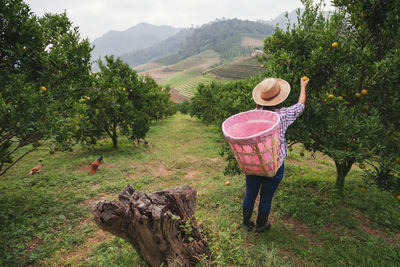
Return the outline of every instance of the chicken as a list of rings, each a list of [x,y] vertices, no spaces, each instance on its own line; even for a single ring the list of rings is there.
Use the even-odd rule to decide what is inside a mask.
[[[32,168],[28,174],[30,176],[38,173],[42,170],[43,164],[40,164]]]
[[[104,157],[100,156],[91,164],[90,174],[93,175],[97,170],[103,158]]]
[[[142,141],[146,147],[149,143],[146,139],[145,141],[145,138],[137,138],[137,139],[133,141],[133,144],[136,148]]]

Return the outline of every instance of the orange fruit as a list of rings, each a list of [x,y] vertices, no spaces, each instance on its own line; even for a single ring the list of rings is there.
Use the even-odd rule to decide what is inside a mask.
[[[40,87],[40,88],[43,92],[47,91],[47,88],[43,86]]]
[[[226,181],[225,184],[226,186],[230,186],[230,181]]]
[[[333,42],[332,44],[332,48],[334,48],[338,46],[338,42]]]
[[[367,191],[366,188],[363,187],[359,190],[364,193]]]
[[[397,198],[399,201],[400,199],[400,195],[397,195],[396,199]]]
[[[368,91],[365,89],[364,88],[361,92],[362,95],[366,95]]]
[[[330,94],[329,93],[328,98],[333,99],[334,97],[334,95],[333,94]]]
[[[361,96],[361,94],[359,93],[355,93],[355,97],[358,98],[362,97]]]
[[[306,76],[304,76],[302,77],[303,81],[306,81],[310,79]]]

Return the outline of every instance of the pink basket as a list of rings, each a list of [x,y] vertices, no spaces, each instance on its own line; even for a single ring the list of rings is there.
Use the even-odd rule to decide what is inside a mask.
[[[273,177],[276,173],[279,166],[279,137],[280,119],[278,114],[274,112],[262,110],[252,110],[234,115],[225,120],[222,125],[222,130],[224,135],[228,142],[243,173],[250,175]]]

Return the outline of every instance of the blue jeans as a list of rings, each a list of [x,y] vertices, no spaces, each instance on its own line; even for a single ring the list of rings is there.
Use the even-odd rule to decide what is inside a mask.
[[[284,173],[284,162],[281,166],[274,177],[269,177],[250,175],[246,175],[246,192],[245,196],[243,200],[243,210],[253,210],[255,201],[259,191],[260,191],[260,199],[259,203],[258,214],[262,214],[269,215],[271,208],[272,199],[275,192],[283,177]]]

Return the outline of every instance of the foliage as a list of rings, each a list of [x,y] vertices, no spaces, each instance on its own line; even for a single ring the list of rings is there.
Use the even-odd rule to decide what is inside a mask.
[[[385,46],[385,38],[376,39],[377,36],[386,36],[387,32],[393,32],[393,26],[382,22],[383,16],[396,25],[395,16],[389,9],[397,6],[396,1],[387,1],[383,9],[381,0],[375,5],[364,5],[359,1],[339,1],[333,2],[341,8],[325,19],[320,12],[321,5],[314,6],[308,1],[304,1],[307,10],[298,18],[298,24],[284,32],[277,29],[274,35],[265,39],[265,59],[270,75],[282,77],[293,84],[303,75],[308,75],[311,79],[307,93],[307,106],[310,106],[288,134],[288,140],[302,142],[309,151],[321,151],[335,161],[337,169],[337,187],[342,193],[345,176],[353,163],[368,160],[368,163],[373,164],[372,156],[394,157],[395,151],[399,149],[398,143],[390,142],[393,130],[399,122],[393,122],[393,116],[398,110],[398,85],[391,82],[399,74],[382,72],[381,63],[389,60],[391,65],[400,66],[391,56],[399,46],[398,42],[391,42],[392,46]],[[380,34],[383,28],[376,29],[366,17],[354,12],[354,7],[362,12],[367,12],[372,16],[378,16],[374,22],[383,27],[386,26],[385,34]],[[288,101],[294,100],[297,96],[292,94]],[[385,86],[377,86],[378,83],[385,83]]]
[[[175,104],[176,110],[183,114],[189,114],[190,108],[190,102],[187,100],[184,101],[179,103],[177,103]]]
[[[81,40],[77,28],[71,29],[72,25],[65,14],[54,15],[48,14],[41,18],[34,16],[27,5],[19,0],[1,1],[0,56],[0,89],[1,115],[0,142],[0,176],[28,153],[36,149],[47,140],[53,139],[65,149],[70,147],[67,141],[72,123],[69,119],[71,103],[78,92],[77,85],[83,86],[88,81],[90,66],[90,49],[88,40]],[[32,148],[21,154],[19,149],[33,143]]]
[[[398,82],[400,74],[394,69],[399,67],[398,51],[400,38],[390,39],[388,32],[394,32],[392,24],[385,23],[383,17],[389,16],[388,21],[398,26],[398,19],[392,9],[398,10],[398,3],[394,1],[387,1],[382,8],[382,1],[378,1],[376,5],[363,5],[358,1],[334,1],[340,8],[329,16],[324,18],[321,4],[313,6],[312,1],[303,1],[306,8],[302,15],[298,10],[298,21],[295,25],[288,24],[286,32],[277,28],[274,34],[265,39],[263,63],[266,67],[264,77],[279,77],[288,81],[292,86],[292,92],[283,105],[288,106],[296,103],[299,95],[299,78],[305,75],[311,79],[307,89],[306,110],[289,129],[286,136],[290,143],[302,142],[308,151],[320,151],[334,160],[337,170],[336,188],[343,193],[345,177],[355,162],[365,162],[376,167],[378,163],[377,158],[385,158],[392,163],[392,168],[399,168],[395,161],[399,152],[398,120],[394,118],[400,113]],[[218,86],[214,84],[207,87],[200,86],[197,94],[192,101],[193,109],[191,113],[208,123],[220,123],[232,114],[251,109],[251,90],[257,84],[244,80],[239,91],[236,83]],[[361,11],[368,12],[368,16],[358,16]],[[377,29],[375,23],[387,29]],[[234,163],[230,165],[235,173]],[[392,45],[387,47],[386,40]]]
[[[131,139],[144,138],[149,128],[149,123],[153,120],[160,120],[170,114],[171,104],[169,100],[169,88],[160,88],[150,76],[140,76],[125,63],[111,56],[106,56],[106,64],[99,60],[99,65],[100,71],[95,74],[95,88],[87,89],[87,95],[82,97],[79,104],[75,104],[76,110],[80,113],[76,120],[80,123],[78,139],[85,143],[95,143],[97,139],[105,135],[112,139],[114,148],[117,148],[117,141],[119,135],[129,136]]]

